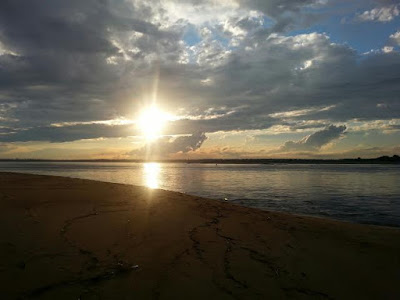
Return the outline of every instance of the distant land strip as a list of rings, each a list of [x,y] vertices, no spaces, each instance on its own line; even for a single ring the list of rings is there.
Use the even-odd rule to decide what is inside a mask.
[[[191,159],[186,160],[182,159],[178,160],[149,160],[127,159],[85,159],[63,160],[35,159],[0,159],[0,162],[129,162],[140,163],[151,162],[174,163],[185,163],[192,164],[190,163],[213,164],[400,164],[400,155],[394,155],[392,156],[383,156],[375,158],[358,158],[336,159]]]

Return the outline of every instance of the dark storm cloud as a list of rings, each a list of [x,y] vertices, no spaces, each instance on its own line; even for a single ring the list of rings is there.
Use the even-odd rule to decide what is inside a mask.
[[[185,119],[176,121],[169,125],[170,129],[169,134],[187,134],[198,131],[210,133],[220,131],[236,131],[268,128],[276,124],[276,120],[266,115],[252,115],[250,109],[246,109],[214,119],[192,120]]]
[[[180,53],[174,45],[179,39],[180,32],[160,30],[159,26],[140,18],[150,17],[152,13],[150,8],[144,5],[137,7],[127,1],[120,0],[112,1],[47,1],[43,3],[15,0],[17,1],[1,1],[0,6],[0,46],[6,47],[7,52],[0,54],[0,87],[2,95],[0,100],[4,103],[12,103],[18,106],[12,113],[16,118],[20,119],[19,126],[24,127],[34,124],[43,125],[54,120],[71,121],[78,119],[84,121],[102,119],[113,117],[117,114],[119,103],[115,96],[116,92],[124,87],[122,80],[138,64],[144,63],[132,60],[125,67],[109,63],[108,59],[111,57],[116,60],[130,57],[135,55],[122,49],[124,34],[139,33],[143,36],[136,41],[136,45],[148,54],[161,48],[165,52]],[[51,110],[49,114],[43,118],[43,108]],[[147,66],[137,73],[146,74]],[[97,100],[100,106],[94,105]]]
[[[56,0],[44,2],[15,0],[0,2],[0,120],[2,128],[0,141],[68,141],[88,138],[126,136],[136,134],[133,128],[97,124],[56,127],[50,127],[51,123],[100,121],[123,117],[131,119],[140,101],[153,86],[155,73],[159,73],[158,93],[164,100],[167,108],[184,109],[188,115],[200,115],[200,118],[188,118],[171,123],[166,134],[191,134],[195,132],[211,132],[270,128],[275,125],[287,125],[294,129],[301,129],[357,119],[362,120],[388,120],[400,117],[400,56],[399,52],[386,53],[379,51],[363,54],[358,53],[348,45],[333,43],[327,35],[314,33],[291,36],[282,35],[289,29],[304,27],[315,19],[312,9],[319,6],[323,1],[300,0],[270,1],[237,0],[242,10],[233,17],[228,15],[227,26],[205,24],[215,31],[193,47],[186,47],[182,40],[184,31],[190,20],[173,20],[159,1],[149,2],[115,0],[64,1]],[[261,11],[274,22],[267,28],[255,17],[242,15],[245,9]],[[237,42],[236,48],[231,48],[214,36],[224,36]],[[210,1],[196,1],[196,8],[199,14],[210,5]],[[277,117],[272,115],[296,110],[309,110],[301,115],[283,114]],[[210,115],[210,109],[217,110],[224,107],[219,116]],[[317,107],[332,107],[327,110],[313,109]]]
[[[323,120],[324,123],[351,120],[355,118],[366,120],[399,118],[399,105],[400,83],[399,79],[400,59],[399,53],[380,53],[360,55],[348,46],[332,43],[325,34],[309,34],[294,37],[272,36],[267,40],[258,42],[257,48],[245,50],[239,49],[229,57],[224,65],[217,68],[209,68],[204,71],[211,80],[212,84],[203,87],[190,80],[192,73],[187,74],[188,80],[179,80],[173,75],[165,79],[165,86],[174,81],[182,88],[177,88],[182,98],[187,99],[185,105],[206,109],[211,106],[223,105],[232,108],[242,105],[248,105],[241,110],[242,119],[240,128],[257,128],[263,115],[300,109],[333,106],[328,110],[311,112],[307,114],[291,118],[295,127],[297,121],[308,120]],[[210,120],[216,128],[224,119]],[[274,121],[284,124],[288,121],[278,119]],[[379,103],[385,103],[385,107],[378,107]],[[265,122],[267,129],[272,122]],[[197,102],[196,96],[203,99]]]
[[[30,54],[34,52],[52,51],[94,53],[104,53],[113,54],[119,50],[110,40],[113,30],[122,31],[134,31],[162,38],[172,34],[163,31],[153,24],[136,18],[141,12],[127,2],[119,0],[113,1],[102,1],[94,0],[80,1],[76,0],[68,1],[55,0],[39,3],[32,1],[16,0],[14,1],[1,1],[0,6],[0,24],[2,29],[1,34],[2,41],[12,48],[25,54]]]
[[[346,131],[346,126],[340,126],[330,125],[324,129],[316,132],[306,137],[299,141],[288,141],[277,151],[279,152],[302,151],[314,151],[319,150],[322,146],[326,145],[334,140],[339,138],[343,136],[345,129]]]
[[[85,125],[78,125],[59,127],[36,127],[19,131],[8,135],[0,135],[0,142],[17,142],[38,141],[61,142],[67,142],[84,139],[93,139],[101,137],[108,138],[123,137],[132,136],[138,133],[132,125],[115,125],[93,124],[89,124]]]
[[[49,126],[37,126],[25,129],[20,129],[16,130],[9,127],[0,128],[0,142],[17,142],[38,141],[61,142],[67,142],[76,140],[100,138],[124,137],[141,135],[134,124],[122,125],[99,124],[93,123],[91,124],[84,124]],[[199,145],[199,148],[205,139],[205,134],[193,134],[191,133],[196,132],[208,132],[210,133],[218,131],[237,131],[251,129],[259,129],[268,128],[275,124],[273,119],[267,116],[249,118],[250,125],[243,124],[243,120],[246,116],[246,112],[228,115],[217,119],[207,120],[194,120],[184,119],[172,122],[167,127],[164,133],[167,135],[183,135],[191,134],[191,137],[180,137],[173,139],[174,143],[170,143],[171,138],[166,137],[168,144],[168,149],[174,149],[174,147],[182,148],[180,144],[195,148],[195,142],[203,139]]]
[[[300,118],[318,119],[347,120],[354,118],[373,119],[386,119],[399,117],[398,96],[400,89],[399,73],[400,61],[400,53],[378,53],[359,57],[355,51],[345,45],[334,44],[324,35],[311,34],[295,37],[274,37],[258,44],[257,49],[236,52],[219,73],[215,74],[217,93],[228,103],[245,103],[243,99],[251,99],[255,114],[263,112],[284,112],[289,110],[302,109],[318,106],[325,106],[336,105],[332,110],[314,113]],[[393,108],[385,111],[377,109],[377,104],[381,102],[386,103]]]
[[[169,146],[167,150],[168,152],[173,153],[181,152],[185,153],[190,151],[194,151],[200,148],[203,143],[207,138],[205,134],[203,133],[196,133],[198,134],[193,134],[190,136],[181,136],[176,138],[171,142],[169,142]]]

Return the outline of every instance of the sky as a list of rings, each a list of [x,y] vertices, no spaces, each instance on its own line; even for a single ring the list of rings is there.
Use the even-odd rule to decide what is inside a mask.
[[[380,0],[151,0],[41,0],[0,1],[0,158],[68,159],[180,159],[225,158],[332,158],[372,157],[400,154],[400,1]],[[139,125],[142,112],[154,105],[168,117],[158,138],[147,139]],[[159,120],[150,116],[150,126]]]

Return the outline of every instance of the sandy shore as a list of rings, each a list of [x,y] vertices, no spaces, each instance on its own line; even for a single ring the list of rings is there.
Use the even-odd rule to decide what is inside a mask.
[[[400,299],[400,229],[359,225],[246,208],[178,193],[126,185],[56,177],[0,173],[0,299],[233,299]]]

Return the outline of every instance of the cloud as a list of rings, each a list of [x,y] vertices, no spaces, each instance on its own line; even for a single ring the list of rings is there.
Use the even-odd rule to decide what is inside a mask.
[[[147,144],[143,147],[139,149],[136,149],[126,154],[140,157],[151,158],[167,158],[170,154],[185,153],[191,152],[195,151],[201,147],[207,137],[204,133],[198,132],[200,133],[195,133],[188,136],[168,137],[164,137],[157,140],[153,142]]]
[[[361,22],[389,22],[391,21],[400,15],[400,12],[399,5],[395,4],[391,5],[390,5],[373,8],[374,9],[367,11],[362,12],[364,13],[358,14],[355,18],[355,20]]]
[[[329,125],[329,126],[322,130],[316,132],[298,141],[287,141],[283,146],[279,148],[278,152],[284,152],[305,151],[317,151],[334,140],[339,138],[343,136],[345,129],[346,131],[346,126],[342,125],[342,126]]]
[[[397,118],[400,110],[398,99],[399,90],[398,75],[400,56],[398,52],[371,54],[361,58],[348,46],[333,43],[326,34],[311,33],[292,36],[270,35],[267,39],[243,41],[247,47],[237,49],[217,64],[205,58],[201,63],[183,65],[176,62],[159,61],[159,94],[167,100],[166,106],[172,114],[176,113],[171,108],[184,108],[188,115],[206,115],[209,110],[225,107],[224,112],[214,118],[194,119],[183,119],[169,124],[167,134],[188,134],[199,131],[204,132],[261,129],[265,129],[275,125],[295,124],[306,120],[323,120],[327,122],[344,122],[355,118],[368,120]],[[56,129],[46,129],[51,123],[74,122],[90,122],[94,120],[107,120],[121,118],[132,118],[134,110],[140,103],[140,91],[154,81],[151,69],[148,65],[130,70],[122,81],[112,78],[112,73],[91,69],[96,78],[75,82],[65,81],[55,82],[44,73],[26,70],[17,74],[43,74],[41,85],[30,85],[28,81],[15,88],[16,82],[3,87],[3,100],[7,106],[7,119],[20,120],[6,125],[24,133],[16,134],[11,133],[2,139],[13,140],[44,140],[51,136],[54,141],[60,141],[58,134],[50,135]],[[70,135],[79,138],[107,137],[108,130],[103,131],[93,126],[85,128],[93,130],[92,134]],[[74,69],[74,63],[60,59],[58,63],[67,64],[65,70]],[[377,103],[384,103],[391,109],[377,110]],[[125,61],[125,68],[139,62]],[[73,128],[58,129],[59,135]],[[86,71],[84,66],[74,70],[78,73]],[[121,126],[120,137],[127,135]],[[293,111],[305,112],[298,115],[289,113]],[[9,76],[21,76],[13,73],[12,67]],[[120,127],[114,127],[116,137]],[[210,84],[203,84],[206,78]]]
[[[127,137],[137,134],[136,128],[132,124],[124,125],[87,124],[81,124],[77,125],[65,126],[60,127],[50,126],[35,127],[21,130],[7,134],[0,134],[0,142],[21,142],[36,141],[61,142],[67,142],[84,139],[108,138],[119,137]]]
[[[400,47],[400,31],[398,31],[390,35],[389,39],[390,37],[390,39],[395,45],[399,45]]]
[[[15,146],[8,144],[0,144],[0,153],[8,152],[16,148]]]
[[[123,102],[118,94],[134,78],[147,75],[150,60],[165,59],[171,62],[179,60],[183,50],[179,42],[181,33],[179,29],[164,27],[152,21],[154,13],[149,6],[142,3],[119,0],[113,1],[62,1],[56,0],[44,6],[36,3],[22,1],[0,2],[0,41],[7,53],[0,56],[0,87],[3,97],[1,101],[15,104],[21,126],[56,121],[89,121],[95,119],[105,119],[116,116],[125,109]],[[38,117],[44,109],[48,111],[46,118]]]
[[[55,0],[47,5],[17,0],[0,2],[0,110],[1,130],[0,141],[48,141],[55,142],[136,135],[135,126],[94,123],[99,120],[132,119],[151,95],[157,78],[159,102],[168,112],[179,116],[178,120],[168,124],[165,135],[189,135],[195,132],[262,130],[277,126],[303,129],[354,120],[366,121],[399,118],[400,104],[399,100],[400,88],[399,76],[400,56],[398,51],[361,54],[346,44],[336,43],[326,34],[312,32],[304,34],[288,33],[292,29],[305,28],[315,20],[315,12],[327,5],[325,1],[300,0],[272,1],[241,0],[233,1],[223,0],[214,5],[214,1],[116,1],[67,1]],[[200,40],[193,45],[186,34],[190,25]],[[65,124],[57,128],[53,127],[54,123]],[[390,38],[397,41],[397,33]],[[385,109],[376,106],[385,103]]]
[[[317,16],[311,12],[316,9],[325,5],[327,1],[313,0],[271,0],[267,1],[249,0],[237,0],[240,5],[251,9],[260,11],[275,21],[271,32],[284,32],[293,29],[297,26],[307,27],[316,21],[321,18],[321,16]]]

